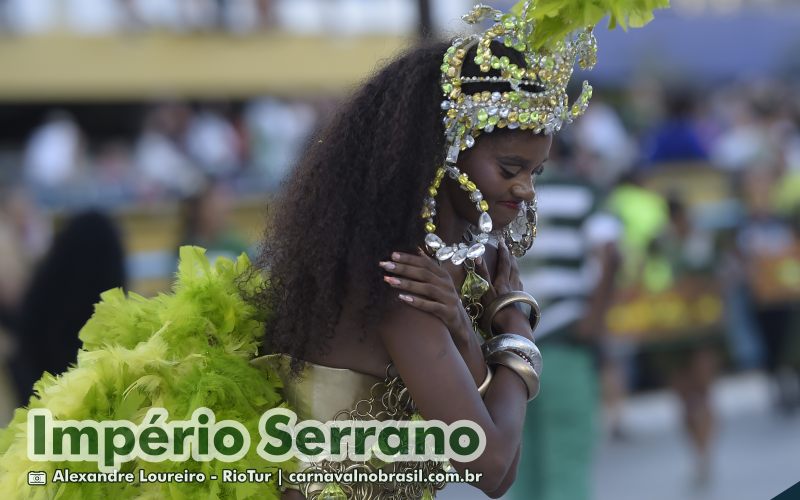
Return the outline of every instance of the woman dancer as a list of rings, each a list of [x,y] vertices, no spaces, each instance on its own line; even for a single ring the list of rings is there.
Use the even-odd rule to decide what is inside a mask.
[[[544,169],[554,132],[584,112],[592,91],[585,81],[581,96],[570,106],[565,92],[575,59],[586,69],[595,63],[596,47],[590,28],[573,37],[571,20],[553,29],[530,2],[522,2],[508,15],[480,5],[464,18],[474,24],[490,18],[496,24],[478,36],[417,48],[397,59],[364,84],[306,154],[276,202],[262,258],[272,282],[260,298],[273,315],[267,323],[263,351],[271,353],[253,362],[282,373],[288,403],[301,410],[299,419],[370,418],[421,418],[449,423],[464,419],[476,422],[486,433],[486,450],[472,463],[452,462],[456,470],[483,473],[476,486],[492,497],[500,497],[514,481],[526,404],[537,393],[541,359],[532,338],[539,307],[522,289],[513,255],[522,256],[535,238],[536,207],[533,177]],[[283,498],[428,498],[444,484],[303,484]],[[354,464],[305,463],[306,471],[345,471]],[[397,388],[407,397],[399,401],[383,396]],[[531,316],[510,305],[519,302],[531,305]],[[392,470],[412,470],[414,463],[394,464]],[[437,464],[426,464],[427,470],[437,471]]]
[[[481,343],[458,293],[468,274],[467,256],[439,261],[418,250],[426,236],[420,211],[446,150],[444,134],[427,132],[441,129],[439,79],[444,43],[417,49],[396,61],[365,85],[300,165],[276,207],[265,256],[273,286],[265,290],[265,307],[275,313],[266,328],[264,351],[287,354],[264,357],[283,372],[288,393],[299,383],[306,386],[288,400],[293,407],[304,407],[302,399],[342,384],[340,377],[323,367],[335,367],[353,372],[351,400],[331,402],[332,408],[298,416],[324,421],[370,397],[370,388],[385,378],[391,363],[410,393],[418,411],[424,418],[450,423],[464,418],[478,423],[486,432],[487,449],[475,463],[453,465],[484,474],[477,486],[498,497],[512,482],[528,392],[522,378],[503,365],[491,375],[481,351]],[[487,213],[499,228],[507,227],[534,198],[533,177],[543,169],[551,142],[551,136],[505,128],[481,137],[459,157],[456,167],[478,186],[488,212],[481,212],[457,180],[442,178],[436,198],[436,233],[443,242],[463,243],[460,252],[475,245],[469,226],[478,227],[481,214]],[[503,242],[497,250],[488,243],[473,268],[493,285],[482,301],[485,308],[499,294],[521,289],[514,260]],[[529,317],[515,308],[504,308],[495,315],[494,332],[519,334],[533,346]],[[501,86],[475,84],[477,92]],[[477,388],[489,380],[483,400]],[[291,367],[301,370],[298,383],[292,376]],[[305,370],[324,372],[316,378]]]

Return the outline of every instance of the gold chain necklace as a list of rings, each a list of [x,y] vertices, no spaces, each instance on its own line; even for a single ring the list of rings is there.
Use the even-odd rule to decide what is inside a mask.
[[[468,259],[464,264],[467,274],[461,288],[460,294],[463,306],[471,320],[473,329],[482,339],[488,340],[490,334],[481,330],[479,324],[484,309],[480,300],[490,287],[489,283],[475,271],[475,263]]]

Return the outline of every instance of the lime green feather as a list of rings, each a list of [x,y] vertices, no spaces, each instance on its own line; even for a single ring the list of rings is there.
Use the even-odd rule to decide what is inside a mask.
[[[294,463],[268,463],[254,452],[259,438],[258,423],[262,413],[270,408],[287,407],[280,393],[281,383],[277,374],[253,368],[248,362],[257,352],[266,314],[247,301],[247,296],[266,284],[262,276],[253,271],[246,255],[234,261],[219,258],[212,267],[201,248],[185,247],[180,250],[180,264],[173,292],[150,299],[113,289],[102,294],[93,316],[79,333],[84,346],[79,352],[76,364],[59,377],[46,373],[35,385],[35,394],[26,408],[17,409],[9,426],[0,432],[0,498],[69,499],[160,498],[278,499],[280,494],[275,483],[233,485],[211,480],[204,483],[142,484],[62,484],[42,486],[27,486],[27,472],[43,470],[51,477],[56,467],[78,472],[98,471],[93,462],[32,462],[27,457],[27,415],[30,408],[48,408],[58,420],[128,420],[139,423],[151,407],[168,408],[170,420],[187,420],[196,408],[205,406],[214,411],[217,420],[231,419],[242,423],[250,432],[252,442],[249,454],[236,463],[208,462],[130,462],[123,464],[122,471],[179,472],[185,470],[220,475],[223,468],[253,469],[268,472],[280,467],[292,471]]]
[[[653,10],[669,8],[669,0],[530,0],[531,7],[525,12],[526,1],[520,1],[510,10],[517,16],[525,16],[526,20],[534,24],[534,29],[528,42],[535,49],[554,49],[569,35],[577,30],[597,25],[605,16],[609,16],[609,29],[619,26],[626,31],[629,26],[636,28],[644,26],[654,18]]]

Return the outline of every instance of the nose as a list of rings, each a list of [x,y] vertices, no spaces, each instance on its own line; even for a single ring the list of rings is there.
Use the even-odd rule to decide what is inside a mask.
[[[511,189],[511,193],[515,198],[525,202],[530,203],[534,201],[535,195],[535,190],[532,179],[529,181],[525,181],[514,184]]]

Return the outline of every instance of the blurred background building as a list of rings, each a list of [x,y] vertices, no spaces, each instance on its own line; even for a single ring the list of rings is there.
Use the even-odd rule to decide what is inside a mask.
[[[597,89],[587,115],[558,137],[549,172],[563,166],[588,182],[597,198],[596,210],[614,217],[618,227],[596,225],[571,235],[545,220],[536,247],[520,266],[534,284],[546,253],[549,271],[558,271],[558,257],[587,249],[594,240],[613,241],[619,259],[604,326],[596,328],[592,343],[604,404],[596,409],[605,424],[591,480],[595,499],[770,498],[800,479],[793,462],[800,445],[800,70],[800,5],[794,0],[673,0],[673,10],[661,12],[648,28],[627,33],[598,29],[599,65],[585,76]],[[263,229],[264,207],[305,144],[342,98],[376,67],[420,36],[446,37],[462,29],[459,18],[473,2],[459,0],[0,0],[0,351],[4,355],[2,420],[27,396],[14,372],[31,340],[24,318],[29,313],[37,274],[53,260],[51,244],[87,211],[109,215],[123,249],[124,273],[110,282],[149,296],[169,288],[179,244],[199,243],[221,256],[255,251]],[[568,270],[570,293],[588,295],[597,276],[596,263],[589,257],[581,267]],[[453,486],[448,498],[478,498],[475,493]],[[74,349],[75,338],[63,338],[64,349]],[[506,9],[513,0],[485,2]],[[53,332],[39,332],[53,343]]]

